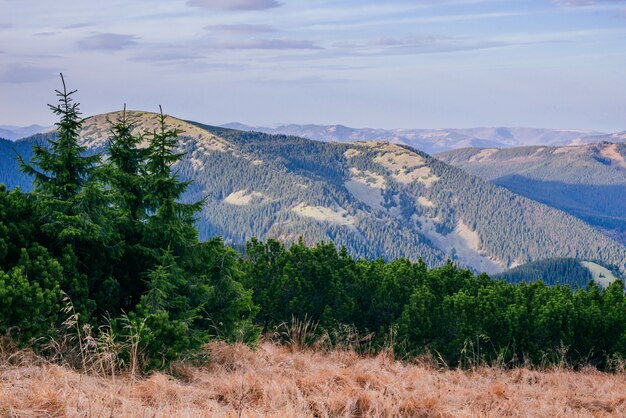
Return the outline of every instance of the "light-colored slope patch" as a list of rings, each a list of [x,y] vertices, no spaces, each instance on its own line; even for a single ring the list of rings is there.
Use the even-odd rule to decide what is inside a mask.
[[[351,178],[344,184],[347,190],[357,199],[375,209],[381,210],[385,210],[383,205],[384,203],[383,191],[386,186],[386,182],[383,176],[368,170],[362,171],[355,168],[351,168],[350,171]]]
[[[383,143],[375,143],[374,148],[380,152],[378,156],[374,158],[374,161],[389,170],[392,178],[402,184],[408,184],[417,181],[424,184],[429,187],[438,179],[426,164],[426,160],[418,154],[405,149],[393,144]]]
[[[578,150],[578,147],[576,146],[563,146],[565,147],[560,147],[553,151],[555,152],[552,153],[557,154],[564,154],[574,152]]]
[[[435,204],[427,198],[423,196],[419,196],[416,200],[416,202],[420,205],[424,207],[432,208],[435,207]]]
[[[241,191],[234,192],[229,195],[224,199],[224,203],[239,206],[244,206],[249,205],[253,203],[253,201],[261,201],[265,200],[266,196],[262,193],[252,191],[251,193],[246,190],[239,190]]]
[[[353,148],[346,150],[343,155],[345,156],[344,157],[349,159],[362,154],[362,151]]]
[[[434,220],[423,216],[419,217],[415,215],[413,216],[421,223],[420,232],[433,242],[435,246],[442,250],[449,256],[455,255],[460,262],[472,268],[477,271],[492,274],[500,273],[504,270],[503,266],[493,260],[489,259],[480,249],[480,238],[477,232],[473,231],[461,220],[459,220],[456,227],[451,233],[444,235],[437,232]]]
[[[468,162],[476,162],[488,160],[488,159],[499,151],[498,149],[494,148],[488,148],[486,149],[482,149],[481,151],[469,158]]]
[[[346,210],[340,207],[334,209],[321,206],[311,206],[304,203],[299,204],[291,210],[300,216],[313,219],[320,221],[332,223],[349,226],[353,226],[355,223],[355,218],[348,214]]]
[[[460,219],[453,233],[457,234],[461,238],[463,239],[467,247],[471,250],[475,252],[480,252],[480,237],[477,232],[472,230]]]
[[[181,131],[180,135],[186,137],[192,138],[196,141],[197,151],[204,152],[220,151],[218,152],[235,151],[235,147],[227,141],[214,135],[207,131],[197,126],[170,116],[166,116],[166,125],[167,129],[175,129]],[[92,148],[100,148],[105,146],[111,134],[111,123],[108,121],[116,122],[121,115],[121,112],[111,112],[113,113],[102,114],[90,117],[86,120],[80,133],[81,138],[83,141],[82,145]],[[127,116],[136,123],[136,127],[132,133],[138,135],[146,131],[151,132],[158,131],[160,128],[159,122],[155,113],[132,111],[126,111]],[[149,144],[145,140],[139,147],[145,147]],[[194,167],[199,163],[195,162]]]
[[[581,264],[591,272],[594,281],[604,288],[608,287],[611,283],[618,279],[613,275],[611,271],[600,265],[592,262],[586,261],[582,261]]]
[[[619,166],[626,169],[626,162],[621,154],[617,150],[617,144],[613,144],[603,147],[600,151],[600,155],[605,158],[610,159],[611,163]]]

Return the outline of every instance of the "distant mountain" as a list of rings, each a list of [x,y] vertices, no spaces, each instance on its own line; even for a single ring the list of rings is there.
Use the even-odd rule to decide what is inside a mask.
[[[352,128],[341,125],[284,125],[272,128],[264,127],[254,127],[235,122],[222,126],[231,129],[297,136],[320,141],[352,142],[357,141],[382,141],[410,146],[431,154],[456,149],[470,147],[496,147],[500,148],[530,145],[562,145],[610,140],[611,136],[597,132],[581,130],[561,130],[526,128],[504,128],[434,129],[376,129],[364,128],[360,129]],[[615,137],[623,134],[614,134]]]
[[[505,149],[464,149],[436,154],[439,159],[516,193],[567,212],[601,229],[608,235],[617,238],[626,244],[626,143],[602,143],[562,147],[528,147]]]
[[[219,128],[168,117],[168,124],[184,132],[180,139],[180,151],[187,153],[184,161],[177,167],[182,178],[195,181],[187,198],[207,197],[207,203],[197,224],[203,239],[217,234],[236,244],[255,236],[261,238],[274,237],[291,243],[301,236],[309,243],[330,239],[354,255],[368,257],[424,259],[429,265],[440,265],[449,257],[478,271],[499,272],[511,267],[546,258],[573,257],[623,268],[626,257],[626,248],[572,216],[507,191],[407,146],[380,142],[354,143],[320,142],[292,136],[276,135]],[[110,128],[106,119],[115,115],[97,115],[86,122],[82,134],[86,146],[93,152],[103,150]],[[153,113],[132,112],[142,128],[155,128],[156,122]],[[0,181],[16,185],[15,170],[0,170]],[[23,149],[40,137],[16,142]]]
[[[2,138],[10,140],[14,140],[28,137],[38,133],[49,131],[53,129],[53,127],[47,127],[39,125],[32,125],[24,127],[8,125],[0,125],[0,138]]]
[[[621,132],[610,134],[602,134],[583,136],[568,142],[554,145],[575,145],[590,144],[602,142],[612,142],[610,143],[626,142],[626,131]]]

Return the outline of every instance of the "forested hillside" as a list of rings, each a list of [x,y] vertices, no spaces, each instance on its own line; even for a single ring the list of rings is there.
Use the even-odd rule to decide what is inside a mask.
[[[18,186],[23,190],[27,191],[32,189],[32,179],[20,172],[17,156],[20,155],[26,159],[30,159],[32,155],[32,145],[39,142],[36,137],[32,137],[26,141],[18,141],[14,142],[6,139],[0,138],[0,183],[14,187]]]
[[[260,198],[289,211],[282,223],[297,222],[298,229],[277,230],[279,235],[315,232],[332,223],[364,237],[357,214],[374,225],[388,223],[411,230],[400,222],[410,220],[419,226],[429,221],[440,225],[440,236],[456,220],[456,235],[467,238],[469,226],[483,227],[470,213],[481,210],[482,201],[497,208],[482,218],[495,223],[513,215],[524,221],[517,229],[536,241],[533,252],[558,241],[545,230],[530,227],[535,224],[562,228],[568,246],[587,228],[578,221],[500,189],[410,149],[377,143],[336,145],[295,138],[242,133],[193,125],[163,115],[119,114],[100,117],[106,129],[84,123],[72,96],[64,87],[52,109],[59,118],[57,133],[32,148],[31,159],[19,158],[19,170],[33,179],[32,193],[0,187],[0,334],[3,348],[27,346],[41,355],[83,370],[127,371],[132,375],[143,370],[164,369],[181,359],[202,362],[202,347],[211,340],[256,344],[261,332],[279,341],[305,346],[322,340],[331,345],[347,343],[355,350],[375,353],[385,349],[406,357],[436,353],[437,362],[446,366],[470,367],[478,363],[517,365],[566,362],[609,368],[626,353],[626,302],[623,282],[617,280],[605,289],[593,284],[578,290],[541,283],[514,285],[460,268],[450,261],[437,268],[399,257],[395,260],[357,258],[331,242],[308,245],[301,239],[290,246],[275,240],[248,240],[244,256],[225,246],[220,237],[199,241],[195,215],[219,196],[219,205],[250,206]],[[257,178],[239,178],[229,166],[237,162],[266,169],[255,173],[269,187],[240,190],[243,179],[251,186],[259,185]],[[620,258],[623,248],[605,239],[604,254]],[[197,184],[183,178],[193,173],[214,173],[214,177],[199,177]],[[285,174],[295,188],[262,173]],[[433,213],[415,211],[415,202],[438,212]],[[284,207],[279,192],[295,201]],[[435,257],[437,249],[425,244],[426,254]],[[467,224],[451,216],[452,210],[465,217]],[[440,206],[443,196],[455,205]],[[180,137],[183,126],[192,136]]]
[[[597,284],[605,288],[615,281],[624,276],[622,272],[609,270],[602,266],[591,262],[568,258],[559,258],[535,261],[521,266],[516,267],[507,271],[493,276],[494,279],[504,280],[510,283],[530,283],[536,281],[540,281],[551,286],[560,285],[567,285],[573,288],[583,288],[589,284],[592,280]]]
[[[442,265],[448,257],[478,271],[495,272],[534,260],[557,257],[574,257],[622,267],[626,250],[620,245],[574,218],[490,184],[408,147],[385,143],[322,143],[301,138],[216,128],[166,117],[167,124],[181,131],[177,149],[185,155],[176,167],[181,178],[194,181],[184,196],[191,200],[206,198],[198,224],[202,240],[219,234],[232,244],[241,244],[253,237],[265,238],[273,237],[285,242],[294,242],[302,235],[309,244],[330,239],[354,256],[423,259],[431,266]],[[111,128],[106,119],[115,119],[119,113],[89,117],[81,131],[81,143],[92,153],[104,149]],[[136,129],[155,129],[155,114],[130,112],[136,120]],[[11,186],[17,183],[6,176],[3,180]],[[27,140],[17,143],[27,150]]]
[[[552,286],[557,285],[567,285],[580,288],[585,287],[593,278],[592,274],[589,269],[582,265],[579,260],[568,258],[540,260],[516,267],[505,272],[492,276],[496,279],[500,279],[512,283],[516,283],[540,281]]]
[[[626,143],[603,143],[563,147],[529,147],[506,149],[466,149],[437,154],[437,158],[463,169],[495,184],[506,188],[516,193],[559,209],[579,218],[600,229],[610,236],[626,242]]]

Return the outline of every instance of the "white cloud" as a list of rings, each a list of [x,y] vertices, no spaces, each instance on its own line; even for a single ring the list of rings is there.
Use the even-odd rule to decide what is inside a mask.
[[[608,6],[613,5],[618,6],[622,6],[626,4],[626,0],[553,0],[554,3],[565,6],[572,7],[578,7],[601,6]]]
[[[278,30],[272,26],[263,24],[218,24],[216,25],[209,25],[204,27],[205,30],[212,32],[216,32],[226,34],[248,34],[271,33],[278,32]]]
[[[283,4],[275,0],[188,0],[187,5],[216,10],[264,10],[279,7]]]
[[[223,42],[218,46],[225,49],[257,49],[274,50],[297,49],[323,49],[316,45],[311,41],[305,40],[276,39],[250,39],[250,40]]]
[[[133,35],[118,34],[112,33],[102,33],[98,34],[95,34],[78,41],[77,43],[80,48],[86,50],[120,50],[135,45],[137,37]]]

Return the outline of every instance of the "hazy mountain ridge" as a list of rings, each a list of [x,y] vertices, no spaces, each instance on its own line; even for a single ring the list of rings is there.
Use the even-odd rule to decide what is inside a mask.
[[[180,150],[187,153],[185,160],[178,166],[180,176],[194,181],[189,198],[207,197],[207,203],[198,224],[202,236],[223,235],[229,242],[240,243],[252,237],[274,237],[291,242],[303,236],[311,243],[321,240],[332,240],[356,256],[423,259],[430,265],[442,264],[449,256],[477,270],[495,272],[530,261],[554,257],[577,257],[622,267],[626,254],[625,248],[577,219],[490,184],[409,147],[381,142],[357,143],[327,143],[300,138],[218,128],[167,117],[168,124],[184,131],[180,141]],[[107,139],[110,115],[96,115],[87,121],[82,133],[85,145],[93,152],[103,149]],[[132,111],[142,128],[155,128],[154,114]],[[3,170],[1,181],[11,183]],[[17,141],[21,146],[31,140]]]
[[[612,134],[606,134],[589,130],[566,130],[514,127],[484,127],[460,129],[388,129],[352,128],[341,125],[305,125],[291,124],[274,127],[256,127],[235,122],[221,126],[229,128],[240,130],[299,136],[315,140],[343,142],[358,141],[383,141],[407,145],[414,147],[430,154],[468,147],[478,147],[482,148],[495,147],[499,148],[538,145],[563,145],[599,142],[607,140],[617,141],[626,141],[626,133]]]
[[[15,140],[31,136],[35,134],[40,133],[46,132],[54,129],[54,127],[38,125],[34,124],[32,125],[26,126],[0,125],[0,138],[11,140]]]

